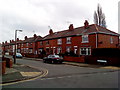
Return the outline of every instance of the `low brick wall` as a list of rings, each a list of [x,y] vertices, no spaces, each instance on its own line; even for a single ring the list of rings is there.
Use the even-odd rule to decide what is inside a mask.
[[[64,61],[67,61],[78,62],[84,63],[85,62],[84,57],[85,56],[77,57],[65,56],[64,57]]]
[[[105,57],[91,56],[86,56],[85,58],[85,62],[91,64],[102,64],[99,62],[96,61],[98,60],[107,60],[106,66],[107,65],[120,65],[120,57]]]

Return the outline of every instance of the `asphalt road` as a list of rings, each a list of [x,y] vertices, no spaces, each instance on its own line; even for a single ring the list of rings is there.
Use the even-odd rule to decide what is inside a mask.
[[[108,69],[91,68],[87,67],[81,67],[69,65],[63,64],[50,64],[44,63],[41,61],[27,60],[17,59],[17,62],[23,64],[32,66],[38,69],[43,68],[47,69],[48,70],[48,74],[44,77],[35,79],[35,80],[28,81],[22,82],[16,84],[8,85],[3,86],[3,88],[118,88],[118,76],[120,72]]]

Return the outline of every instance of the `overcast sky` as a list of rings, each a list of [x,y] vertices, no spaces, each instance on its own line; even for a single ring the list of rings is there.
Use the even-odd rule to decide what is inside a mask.
[[[17,37],[21,38],[19,39],[24,39],[24,36],[32,37],[35,32],[37,35],[44,36],[48,34],[49,30],[49,25],[53,30],[54,32],[68,29],[70,23],[71,25],[71,22],[74,26],[75,27],[79,27],[84,25],[84,21],[87,20],[89,21],[89,24],[93,24],[93,16],[94,12],[97,8],[98,2],[102,7],[103,11],[105,14],[106,18],[107,28],[113,31],[118,32],[118,1],[120,0],[0,0],[0,42],[7,41],[9,42],[9,40],[14,39],[14,34],[16,29],[21,29],[24,31],[22,32],[18,32]]]

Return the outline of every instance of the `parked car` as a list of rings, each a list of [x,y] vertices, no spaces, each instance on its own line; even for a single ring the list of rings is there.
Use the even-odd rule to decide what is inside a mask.
[[[21,53],[16,53],[16,58],[22,58],[23,57]]]
[[[63,58],[58,55],[48,55],[48,56],[43,58],[43,62],[45,63],[49,62],[47,63],[62,63],[63,62]]]

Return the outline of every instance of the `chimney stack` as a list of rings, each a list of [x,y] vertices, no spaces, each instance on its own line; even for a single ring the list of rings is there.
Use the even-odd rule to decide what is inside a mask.
[[[19,38],[17,38],[17,41],[19,41]]]
[[[70,24],[69,29],[70,31],[74,30],[74,28],[73,24]]]
[[[86,19],[85,21],[84,26],[85,29],[89,28],[89,23]]]
[[[51,35],[53,34],[53,30],[51,28],[49,31],[50,36]]]
[[[10,42],[11,44],[11,39]]]
[[[35,39],[37,36],[36,34],[33,35]]]
[[[26,35],[24,39],[25,39],[26,41],[27,37]]]

